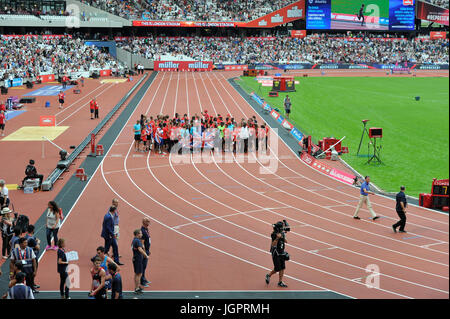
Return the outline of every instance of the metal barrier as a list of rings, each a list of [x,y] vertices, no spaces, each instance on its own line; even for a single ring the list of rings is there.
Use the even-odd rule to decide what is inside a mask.
[[[112,117],[117,111],[124,103],[133,93],[140,84],[147,78],[148,74],[145,74],[122,99],[118,103],[92,131],[88,135],[74,150],[68,157],[67,160],[58,162],[57,167],[53,170],[42,184],[42,190],[47,191],[51,190],[54,184],[58,179],[67,169],[71,164],[87,146],[91,140],[91,134],[97,135],[98,133]]]

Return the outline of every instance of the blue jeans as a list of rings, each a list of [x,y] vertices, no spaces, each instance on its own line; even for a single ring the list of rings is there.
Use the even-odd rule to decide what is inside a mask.
[[[113,259],[115,263],[119,262],[119,255],[117,242],[116,238],[112,237],[114,238],[105,238],[105,246],[104,246],[106,255],[108,253],[111,246],[112,246],[113,252]]]
[[[59,230],[59,228],[53,229],[47,228],[46,233],[47,240],[48,246],[51,246],[51,238],[53,234],[54,242],[54,244],[56,247],[58,239],[57,235]]]

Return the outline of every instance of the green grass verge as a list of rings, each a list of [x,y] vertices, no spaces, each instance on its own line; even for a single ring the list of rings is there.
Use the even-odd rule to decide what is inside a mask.
[[[357,15],[362,4],[365,4],[365,10],[364,14],[367,15],[379,17],[389,18],[389,1],[387,0],[376,1],[358,0],[332,0],[331,12],[335,13]]]
[[[408,195],[416,197],[422,192],[430,193],[432,178],[449,178],[449,78],[393,77],[309,77],[296,79],[300,82],[295,93],[289,93],[292,102],[291,121],[304,133],[312,136],[315,142],[325,137],[345,138],[343,145],[349,147],[349,154],[345,154],[341,157],[363,175],[370,175],[372,182],[388,192],[396,192],[400,185],[406,185]],[[382,149],[381,156],[384,165],[367,164],[367,158],[356,156],[362,132],[362,119],[369,119],[368,127],[383,127]],[[273,107],[277,107],[284,115],[283,100],[287,93],[280,93],[278,98],[267,97],[271,87],[262,87],[254,78],[242,77],[239,82],[246,92],[254,91],[261,96]],[[360,153],[367,155],[369,137],[365,136]],[[415,96],[421,96],[420,102],[415,100]]]

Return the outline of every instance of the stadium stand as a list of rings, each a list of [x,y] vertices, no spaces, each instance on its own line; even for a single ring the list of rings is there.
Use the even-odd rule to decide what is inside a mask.
[[[6,80],[11,75],[18,78],[32,78],[42,73],[50,72],[48,73],[61,74],[73,72],[89,71],[95,69],[109,69],[113,67],[121,69],[121,64],[119,63],[108,54],[101,52],[93,46],[87,46],[79,39],[74,39],[69,37],[65,37],[50,39],[45,39],[41,37],[31,37],[9,38],[3,37],[3,41],[0,45],[0,80]]]
[[[137,20],[141,19],[148,20],[173,20],[190,21],[194,20],[205,21],[249,21],[277,10],[294,2],[294,0],[268,1],[269,0],[251,0],[247,1],[239,0],[219,0],[215,1],[207,0],[164,0],[160,1],[154,0],[123,1],[119,0],[82,0],[82,2],[109,12],[124,18]]]
[[[132,53],[139,54],[148,59],[158,60],[161,55],[169,54],[188,57],[195,60],[213,61],[215,63],[237,63],[235,64],[300,62],[321,63],[390,63],[403,62],[426,63],[449,63],[448,50],[448,40],[431,40],[427,39],[415,40],[403,39],[388,41],[376,40],[380,35],[372,36],[366,36],[359,41],[349,41],[349,37],[345,35],[338,35],[312,34],[303,39],[297,39],[285,36],[281,37],[248,38],[230,37],[215,38],[211,37],[150,37],[125,39],[116,43],[119,47]]]
[[[449,1],[447,0],[424,0],[424,1],[432,4],[438,6],[443,7],[448,9],[449,7]]]

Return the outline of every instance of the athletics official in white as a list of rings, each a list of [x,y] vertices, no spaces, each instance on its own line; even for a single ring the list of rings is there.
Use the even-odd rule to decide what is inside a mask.
[[[242,152],[247,153],[248,151],[248,144],[249,134],[249,130],[246,123],[244,122],[241,127],[239,132],[239,136],[240,140],[244,143],[242,143],[239,151]],[[242,149],[243,147],[243,151]]]
[[[360,199],[357,207],[353,217],[355,219],[360,219],[360,217],[358,217],[358,214],[360,209],[364,203],[366,204],[372,216],[372,219],[375,220],[379,218],[373,210],[369,198],[369,194],[371,195],[375,195],[374,193],[370,191],[370,178],[371,177],[367,176],[365,178],[365,182],[361,184],[360,193]]]

